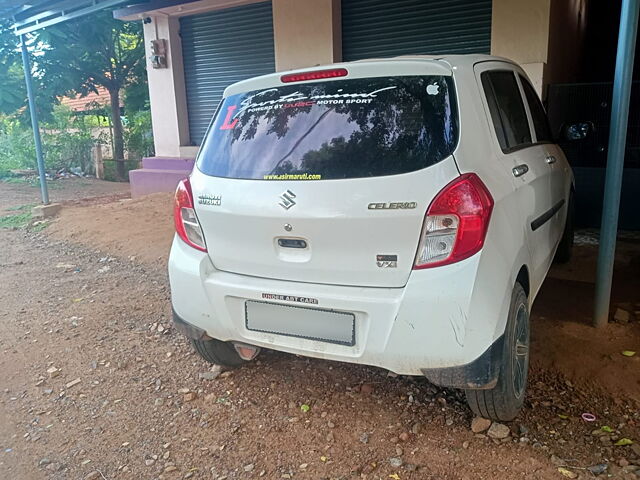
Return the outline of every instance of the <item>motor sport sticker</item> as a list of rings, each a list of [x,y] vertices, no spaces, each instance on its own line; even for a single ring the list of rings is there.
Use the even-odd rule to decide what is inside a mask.
[[[269,89],[246,98],[240,103],[240,108],[236,105],[228,106],[224,122],[219,128],[221,130],[232,130],[237,124],[240,116],[244,113],[250,113],[266,111],[285,108],[299,108],[310,107],[316,105],[327,105],[350,104],[354,103],[363,104],[371,103],[377,96],[377,94],[384,91],[396,89],[398,86],[389,86],[369,92],[357,93],[344,93],[342,89],[338,89],[336,94],[316,95],[308,96],[299,91],[289,94],[280,96],[276,99],[260,102],[260,97],[278,91],[277,89]]]

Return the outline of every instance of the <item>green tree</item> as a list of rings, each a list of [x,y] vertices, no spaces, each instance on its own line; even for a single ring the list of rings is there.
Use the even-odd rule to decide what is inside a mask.
[[[6,20],[0,20],[0,114],[13,115],[20,113],[29,114],[24,108],[27,104],[27,97],[20,48],[20,40],[10,28],[10,23]],[[44,108],[46,117],[50,110],[45,107],[51,102],[49,89],[39,83],[39,78],[34,78],[34,85],[46,100],[38,103],[39,114]],[[20,120],[27,120],[28,115],[20,115]]]
[[[23,70],[18,47],[18,39],[10,29],[7,21],[0,20],[0,113],[10,114],[16,112],[19,108],[23,106],[25,96],[26,96],[24,83]]]
[[[27,108],[28,103],[20,47],[20,38],[15,35],[8,20],[0,20],[0,113],[14,117],[23,125],[29,125],[29,112]],[[68,79],[63,76],[57,79],[46,77],[41,64],[44,58],[43,45],[37,33],[27,36],[27,43],[31,61],[33,86],[36,93],[36,105],[41,121],[48,121],[52,119],[53,108],[59,103],[58,97],[64,94],[70,85]]]
[[[123,92],[124,93],[125,117],[136,113],[150,110],[150,104],[146,66],[144,61],[138,64],[132,72],[132,78],[130,83],[124,87]]]
[[[99,13],[44,29],[40,35],[40,41],[45,45],[42,59],[38,59],[38,67],[42,69],[46,80],[55,84],[60,90],[86,95],[92,92],[97,93],[99,87],[103,87],[109,92],[114,141],[114,154],[118,175],[122,180],[126,174],[124,160],[124,134],[121,116],[120,95],[121,90],[139,82],[141,68],[144,58],[144,47],[141,24],[137,22],[124,22],[114,19],[110,11],[104,11]]]

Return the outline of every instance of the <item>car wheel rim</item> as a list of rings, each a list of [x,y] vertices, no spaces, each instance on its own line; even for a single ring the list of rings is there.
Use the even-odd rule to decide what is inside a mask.
[[[513,384],[515,396],[520,399],[524,393],[526,386],[529,350],[529,329],[526,305],[521,304],[518,309],[516,314],[515,337],[515,342],[513,360]]]

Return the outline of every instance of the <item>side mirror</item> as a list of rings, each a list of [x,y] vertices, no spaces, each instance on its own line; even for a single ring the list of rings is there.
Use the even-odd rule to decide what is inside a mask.
[[[561,134],[560,136],[562,140],[571,141],[585,140],[595,129],[593,122],[577,122],[575,123],[564,124],[561,128]]]

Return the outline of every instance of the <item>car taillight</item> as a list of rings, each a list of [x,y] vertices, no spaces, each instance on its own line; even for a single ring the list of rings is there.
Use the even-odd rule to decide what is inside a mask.
[[[176,233],[185,243],[198,250],[206,252],[207,250],[202,231],[194,209],[193,196],[189,179],[187,178],[179,182],[175,193],[174,208],[174,217]]]
[[[488,227],[494,202],[487,188],[476,174],[471,173],[462,175],[450,183],[438,193],[427,210],[421,235],[419,246],[414,265],[414,269],[421,269],[450,264],[472,256],[482,248]]]
[[[281,76],[281,81],[284,83],[288,83],[306,81],[323,79],[341,77],[348,75],[348,71],[344,68],[338,68],[334,69],[328,69],[292,74],[288,74]]]

